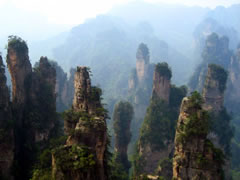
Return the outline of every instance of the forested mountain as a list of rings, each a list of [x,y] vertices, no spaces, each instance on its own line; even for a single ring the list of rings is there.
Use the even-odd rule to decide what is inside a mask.
[[[35,30],[26,40],[14,35],[7,36],[0,35],[0,173],[0,179],[41,180],[99,180],[126,180],[183,179],[236,180],[240,179],[240,74],[240,4],[212,9],[203,7],[141,2],[137,1],[114,7],[105,14],[100,14],[59,34],[60,30],[45,40],[40,37],[30,38],[42,30],[44,34],[52,26],[38,27],[43,23],[37,18],[33,18],[40,23],[31,29],[31,21],[24,22],[23,35]],[[24,18],[28,13],[17,18]]]

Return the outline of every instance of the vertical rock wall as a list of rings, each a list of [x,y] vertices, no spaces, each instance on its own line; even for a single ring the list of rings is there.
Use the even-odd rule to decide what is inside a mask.
[[[92,180],[96,179],[102,180],[107,179],[107,163],[106,158],[108,138],[107,131],[106,120],[106,115],[104,110],[100,102],[101,89],[91,86],[91,82],[89,74],[89,71],[87,67],[77,67],[77,70],[75,74],[74,84],[75,90],[73,104],[72,109],[67,112],[64,121],[64,128],[68,138],[65,146],[58,149],[53,153],[53,178],[57,179],[88,180]],[[66,156],[66,158],[61,155],[65,153],[70,154],[70,156]],[[78,161],[82,161],[79,163],[86,164],[83,166],[78,166]]]
[[[155,95],[156,96],[168,104],[169,103],[170,89],[171,85],[170,81],[172,74],[171,76],[171,72],[167,64],[168,63],[158,63],[155,68],[153,79],[153,94],[152,92],[153,99]]]
[[[175,138],[175,150],[173,162],[173,179],[180,180],[184,180],[191,179],[200,180],[204,179],[213,180],[217,180],[224,179],[222,167],[224,161],[223,158],[223,154],[220,150],[215,148],[211,141],[207,139],[209,118],[206,111],[202,109],[202,104],[203,102],[200,95],[198,93],[194,93],[191,97],[184,98],[182,102],[179,118],[178,120]]]
[[[208,70],[205,83],[203,90],[203,96],[205,103],[204,105],[207,110],[217,113],[221,111],[223,107],[224,97],[224,93],[226,86],[227,77],[227,73],[224,69],[217,65],[213,64],[212,64],[208,66]]]
[[[5,67],[3,63],[1,55],[0,56],[0,179],[9,179],[11,180],[13,177],[11,173],[11,169],[13,164],[14,156],[14,147],[15,149],[14,143],[13,124],[12,113],[10,103],[10,97],[9,90],[6,84]]]

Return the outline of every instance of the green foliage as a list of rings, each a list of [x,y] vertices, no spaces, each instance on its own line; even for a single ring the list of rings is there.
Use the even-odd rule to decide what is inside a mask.
[[[232,180],[239,180],[240,178],[240,171],[236,170],[232,170],[231,172],[232,178]]]
[[[183,144],[194,137],[206,137],[209,129],[209,125],[208,120],[209,122],[209,116],[207,112],[207,111],[202,110],[203,99],[199,93],[195,91],[192,94],[188,99],[189,99],[187,106],[187,110],[189,113],[189,115],[183,124],[180,125],[178,130],[177,130],[179,133],[176,140],[178,144],[179,143],[183,143]]]
[[[173,160],[169,158],[165,158],[161,160],[160,159],[159,166],[162,168],[168,168],[168,165],[171,164],[172,164]]]
[[[110,161],[109,163],[110,169],[109,167],[110,171],[110,174],[109,179],[112,180],[127,180],[129,179],[128,172],[122,163],[117,160],[117,155],[116,153]]]
[[[37,157],[37,161],[34,166],[34,168],[32,172],[32,179],[30,180],[51,180],[51,176],[52,160],[52,150],[60,146],[65,144],[67,137],[65,136],[61,136],[59,137],[51,138],[45,146],[44,150],[38,152]]]
[[[89,100],[92,102],[100,101],[101,95],[102,97],[102,92],[101,88],[95,86],[91,88],[93,89],[92,90],[90,95]]]
[[[174,86],[171,87],[170,96],[170,100],[169,105],[157,97],[154,97],[151,101],[146,114],[143,125],[142,126],[140,134],[140,139],[141,143],[146,144],[144,143],[149,143],[155,147],[156,149],[163,148],[164,146],[164,141],[168,140],[172,140],[173,141],[175,134],[175,129],[177,118],[178,120],[179,107],[181,103],[182,99],[186,94],[186,89],[187,88],[183,87],[178,88]]]
[[[8,37],[8,44],[7,48],[11,48],[15,50],[19,56],[20,55],[23,53],[28,53],[28,47],[26,41],[25,41],[19,37],[17,36],[12,35]]]
[[[39,66],[36,66],[32,75],[27,77],[25,81],[25,87],[27,91],[27,94],[34,94],[34,96],[28,96],[27,101],[27,106],[25,109],[25,114],[26,124],[33,127],[39,131],[41,132],[47,129],[48,129],[51,124],[52,123],[56,123],[58,118],[57,116],[56,109],[56,103],[55,84],[50,83],[47,78],[50,78],[55,79],[55,71],[51,64],[47,60],[44,65],[45,67],[43,68]],[[45,73],[48,73],[48,70],[52,70],[53,74],[50,75]]]
[[[132,106],[129,102],[125,102],[121,101],[119,103],[115,105],[113,116],[114,125],[113,125],[116,136],[116,140],[119,147],[126,146],[127,146],[129,142],[131,137],[130,130],[130,124],[134,114],[134,111]]]
[[[140,141],[143,145],[149,143],[154,147],[153,149],[165,148],[164,147],[164,141],[167,140],[173,139],[175,134],[174,129],[177,118],[175,113],[171,112],[171,111],[166,103],[160,99],[156,97],[156,98],[152,99],[149,107],[148,107],[146,115],[140,132]]]
[[[197,157],[196,162],[198,165],[198,166],[202,168],[208,164],[208,160],[205,156],[204,157],[202,153],[198,153],[196,159]]]
[[[187,88],[186,86],[176,87],[175,85],[171,85],[170,94],[169,101],[169,105],[171,108],[175,108],[179,109],[180,106],[183,98],[186,96],[187,92]]]
[[[228,76],[228,74],[226,70],[222,67],[220,65],[212,64],[211,64],[208,66],[211,70],[212,74],[211,74],[213,78],[217,80],[219,83],[219,88],[220,92],[224,92],[224,91],[226,88],[226,84]]]
[[[105,126],[105,123],[104,118],[100,118],[96,120],[94,115],[92,115],[92,116],[85,112],[77,112],[75,111],[71,108],[70,110],[66,110],[63,114],[63,117],[64,121],[75,123],[75,124],[81,120],[82,126],[90,128],[95,128],[99,130],[103,130]],[[95,115],[101,115],[104,117],[108,116],[107,115],[107,111],[103,108],[98,108],[97,111],[98,114]],[[78,131],[76,130],[71,131],[73,132],[68,132],[72,135],[77,135],[78,133]]]
[[[46,169],[42,170],[36,169],[33,171],[33,175],[31,179],[29,180],[55,180],[52,178],[51,169]]]
[[[206,147],[208,150],[213,152],[213,157],[214,161],[218,163],[219,166],[220,164],[221,168],[225,163],[225,161],[226,157],[221,149],[215,147],[213,143],[209,140],[208,140],[205,142],[206,146]]]
[[[133,167],[133,171],[132,176],[133,174],[133,179],[137,177],[142,172],[143,168],[144,167],[146,162],[145,163],[145,159],[141,156],[140,156],[138,152],[138,147],[136,143],[135,147],[135,151],[133,155],[132,156],[131,160]]]
[[[201,109],[204,101],[203,100],[202,96],[196,91],[195,91],[193,92],[192,92],[190,97],[189,98],[190,102],[189,100],[188,108],[190,108]]]
[[[161,62],[163,63],[157,63],[155,67],[155,71],[157,72],[162,76],[164,76],[168,78],[169,79],[171,79],[172,75],[172,73],[171,69],[166,62]]]
[[[73,145],[71,146],[63,147],[59,147],[53,150],[53,152],[56,162],[56,166],[63,170],[61,171],[70,170],[78,170],[87,171],[92,168],[94,168],[95,164],[96,164],[94,155],[93,155],[87,147]]]
[[[73,122],[77,123],[78,122],[80,118],[87,119],[85,118],[89,118],[89,115],[85,112],[78,112],[74,111],[72,108],[63,112],[63,118],[64,120],[69,122]]]
[[[232,117],[230,116],[225,108],[223,108],[217,115],[215,114],[211,114],[210,129],[213,132],[219,137],[219,142],[222,147],[223,147],[225,152],[227,156],[231,156],[231,141],[234,135],[234,129],[231,125],[231,121]]]

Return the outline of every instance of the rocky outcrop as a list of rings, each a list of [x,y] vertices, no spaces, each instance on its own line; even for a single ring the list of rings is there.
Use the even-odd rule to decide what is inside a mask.
[[[103,180],[107,178],[106,157],[108,139],[106,121],[106,114],[100,102],[101,89],[91,86],[91,81],[89,75],[89,69],[86,67],[77,67],[77,70],[75,74],[74,84],[75,90],[72,109],[65,113],[64,124],[64,129],[68,137],[66,145],[55,150],[52,160],[53,168],[52,174],[54,179],[68,179],[77,180],[82,179],[86,180],[98,179]]]
[[[11,75],[12,87],[12,101],[14,106],[14,110],[18,114],[16,122],[18,126],[22,125],[23,108],[27,97],[25,85],[27,80],[31,74],[32,72],[32,68],[29,59],[28,52],[28,48],[26,42],[20,38],[16,37],[12,36],[14,37],[10,37],[8,44],[7,57],[7,63],[8,69]]]
[[[164,168],[169,166],[169,165],[173,156],[175,126],[175,124],[178,116],[179,108],[182,99],[186,94],[186,89],[182,87],[183,88],[178,88],[170,84],[171,75],[171,71],[167,63],[158,63],[155,67],[155,73],[153,88],[153,92],[150,104],[147,111],[141,130],[140,136],[137,145],[138,145],[137,152],[137,157],[134,163],[135,165],[134,171],[136,179],[144,175],[148,175],[162,177],[165,179],[171,179],[172,168]]]
[[[170,89],[171,86],[170,81],[172,74],[170,69],[169,68],[167,63],[158,63],[155,67],[155,69],[153,79],[153,92],[152,94],[154,99],[154,96],[156,96],[161,99],[167,103],[169,103]]]
[[[148,48],[145,44],[141,43],[138,48],[136,56],[137,60],[136,65],[136,70],[139,83],[141,83],[144,79],[148,73],[149,59],[149,52]]]
[[[207,37],[204,48],[202,54],[202,61],[200,65],[196,68],[196,70],[191,78],[189,83],[189,87],[193,90],[197,90],[202,91],[204,86],[205,81],[208,68],[208,64],[216,64],[228,69],[231,61],[231,58],[233,55],[232,51],[229,48],[229,41],[228,37],[224,36],[220,36],[215,33],[210,34],[212,35],[207,36]]]
[[[46,57],[41,57],[40,61],[35,67],[33,72],[32,69],[28,54],[28,47],[25,41],[18,37],[14,36],[10,36],[8,42],[8,46],[7,63],[9,71],[11,75],[12,87],[12,106],[14,126],[15,150],[14,158],[16,167],[24,167],[23,169],[19,168],[15,168],[14,173],[16,177],[24,179],[29,179],[32,166],[35,162],[37,152],[36,149],[43,148],[47,140],[49,140],[50,134],[55,134],[51,132],[54,127],[57,120],[55,87],[56,83],[56,71],[51,65]]]
[[[221,150],[215,148],[211,141],[207,139],[208,131],[208,127],[209,119],[206,111],[202,107],[203,100],[202,100],[200,95],[196,92],[194,92],[191,97],[187,97],[183,99],[178,120],[175,138],[175,150],[173,162],[173,179],[179,180],[192,179],[201,180],[199,179],[219,180],[224,179],[222,167],[223,163],[224,163],[223,154]]]
[[[141,43],[138,48],[136,55],[136,68],[132,70],[131,75],[128,82],[129,97],[129,101],[133,106],[135,114],[133,121],[132,119],[131,130],[132,134],[133,134],[129,148],[132,153],[134,150],[134,145],[138,138],[139,134],[139,130],[144,120],[144,115],[145,117],[147,107],[149,104],[149,102],[152,92],[153,75],[154,69],[154,64],[150,64],[150,57],[149,50],[146,44],[142,43]]]
[[[115,105],[113,117],[114,123],[115,146],[116,158],[117,163],[121,164],[128,175],[129,167],[130,169],[131,165],[129,161],[128,162],[128,157],[127,153],[128,145],[130,141],[131,137],[130,126],[133,115],[134,114],[132,105],[128,102],[124,102],[122,101]]]
[[[27,100],[28,106],[25,107],[30,111],[34,112],[36,117],[37,121],[33,119],[29,122],[29,120],[24,123],[28,126],[30,125],[31,132],[35,138],[34,137],[34,142],[39,142],[48,140],[52,129],[54,128],[56,121],[56,95],[55,91],[56,81],[56,71],[49,61],[47,57],[41,57],[38,66],[34,68],[34,71],[31,76],[31,81],[29,87],[29,92]],[[30,118],[27,112],[26,119],[30,119]]]
[[[14,144],[13,123],[11,108],[10,103],[10,97],[9,90],[6,84],[5,67],[3,63],[1,55],[0,56],[0,179],[9,179],[11,180],[13,177],[11,173],[11,169],[13,164],[14,156],[14,148],[15,148]]]
[[[50,92],[52,93],[54,97],[55,95],[56,78],[56,72],[55,68],[51,65],[47,57],[41,57],[39,61],[39,69],[41,73],[42,77],[50,87],[50,89],[54,89],[55,90]]]
[[[208,67],[208,73],[206,78],[205,85],[203,91],[203,95],[204,103],[203,108],[210,112],[210,116],[212,120],[210,126],[208,137],[216,147],[221,149],[224,153],[227,158],[224,168],[225,179],[231,179],[230,166],[230,161],[229,161],[231,157],[230,152],[231,140],[233,136],[233,130],[230,124],[231,117],[230,116],[224,107],[223,102],[224,104],[224,94],[226,87],[228,76],[228,74],[226,70],[220,66],[211,63]]]
[[[209,111],[214,111],[212,112],[218,113],[222,110],[223,106],[224,98],[224,93],[226,86],[227,76],[228,78],[227,73],[223,68],[219,66],[214,64],[210,64],[208,67],[208,70],[205,83],[203,90],[203,97],[205,102],[204,107],[206,109]]]
[[[150,57],[149,50],[146,44],[142,43],[141,43],[138,48],[136,55],[136,69],[133,70],[130,78],[128,82],[130,92],[136,90],[136,88],[141,87],[143,88],[149,80],[152,82],[153,70],[153,66],[154,65],[150,64]]]

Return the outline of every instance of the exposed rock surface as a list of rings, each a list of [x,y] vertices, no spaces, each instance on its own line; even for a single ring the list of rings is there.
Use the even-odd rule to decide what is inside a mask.
[[[91,180],[96,179],[102,180],[107,179],[106,156],[108,139],[106,121],[106,115],[100,101],[101,89],[91,86],[91,81],[89,75],[89,71],[87,67],[77,67],[77,70],[75,74],[74,84],[75,90],[72,110],[67,111],[64,121],[64,129],[68,137],[66,145],[57,149],[53,154],[53,158],[52,162],[53,166],[53,178],[60,180],[64,179],[80,180],[78,179]],[[71,155],[65,157],[62,155],[67,153]]]
[[[204,106],[206,110],[212,111],[216,113],[218,113],[222,110],[223,106],[224,98],[224,92],[226,87],[227,75],[226,71],[224,69],[217,65],[212,64],[208,66],[208,70],[205,83],[203,90],[203,97],[205,102]]]
[[[152,81],[153,69],[152,71],[152,66],[150,63],[150,59],[149,50],[146,44],[142,43],[141,43],[138,48],[136,55],[136,69],[134,69],[132,76],[129,80],[128,85],[129,83],[129,89],[130,91],[133,90],[138,87],[143,87],[149,79],[149,77]]]
[[[172,75],[169,67],[167,63],[158,63],[155,67],[155,73],[153,88],[153,92],[150,104],[147,111],[141,131],[140,136],[138,142],[137,154],[138,158],[136,158],[134,171],[136,179],[144,175],[160,176],[166,179],[171,179],[172,175],[171,160],[173,156],[174,143],[175,123],[177,119],[180,105],[182,99],[186,94],[185,88],[179,88],[170,85],[170,80]],[[169,166],[170,163],[170,168],[164,168]]]
[[[13,164],[14,156],[14,148],[15,148],[14,144],[14,140],[13,127],[12,122],[13,122],[11,109],[10,102],[10,97],[9,90],[6,84],[5,68],[2,59],[1,54],[0,57],[0,179],[12,179],[11,170]]]
[[[223,154],[220,150],[215,148],[211,141],[207,139],[208,131],[208,125],[209,121],[208,116],[206,111],[202,109],[202,103],[201,96],[195,92],[191,97],[187,97],[183,99],[182,103],[176,131],[175,140],[175,150],[173,162],[173,179],[180,180],[194,179],[199,180],[204,179],[213,180],[217,180],[224,179],[222,167],[223,163]]]
[[[17,39],[13,37],[13,39],[10,39],[8,45],[7,63],[9,71],[11,75],[12,87],[12,98],[14,109],[14,113],[18,114],[16,122],[18,126],[22,126],[22,124],[23,108],[26,102],[27,95],[26,92],[25,84],[27,79],[31,75],[32,71],[32,67],[29,60],[27,44],[23,40],[19,39]]]
[[[130,143],[129,150],[132,152],[134,148],[134,145],[137,140],[139,135],[139,131],[138,130],[140,129],[143,122],[147,107],[149,105],[149,101],[152,93],[152,86],[153,78],[154,64],[150,64],[150,59],[149,50],[146,44],[141,43],[138,48],[136,55],[136,68],[132,70],[131,75],[128,82],[129,88],[128,86],[129,92],[129,100],[133,106],[134,108],[135,115],[133,121],[132,119],[131,129],[133,136]]]
[[[190,80],[189,85],[192,90],[197,90],[202,91],[205,82],[208,66],[208,64],[216,64],[228,69],[231,61],[231,58],[233,55],[232,51],[229,48],[229,41],[228,37],[224,36],[220,36],[215,33],[210,34],[212,35],[207,36],[207,37],[204,48],[202,54],[202,61],[200,65],[197,68]]]
[[[224,101],[224,93],[226,88],[226,84],[228,77],[227,72],[220,66],[211,63],[208,67],[208,71],[203,92],[204,103],[203,108],[211,113],[211,118],[212,120],[208,137],[213,143],[216,147],[221,149],[224,153],[227,158],[224,168],[225,179],[231,179],[230,166],[230,160],[231,156],[230,149],[231,139],[233,136],[233,131],[230,124],[231,117],[227,112],[223,105]]]
[[[141,83],[146,77],[148,73],[149,59],[149,52],[148,48],[145,44],[141,43],[139,46],[136,56],[137,60],[136,65],[136,70],[139,84],[140,83]]]
[[[153,79],[153,96],[157,95],[156,96],[161,99],[167,103],[169,103],[170,89],[171,86],[170,81],[172,74],[171,76],[171,72],[168,68],[168,67],[167,63],[163,63],[161,64],[157,64],[155,68]],[[166,69],[164,69],[164,66],[166,66]]]
[[[14,175],[19,178],[24,179],[29,179],[31,174],[30,173],[32,167],[35,161],[37,150],[37,143],[42,143],[38,148],[42,148],[52,132],[51,131],[55,125],[56,119],[56,97],[55,93],[56,75],[56,71],[51,65],[46,57],[42,57],[37,67],[35,67],[33,72],[32,69],[28,54],[28,47],[25,41],[16,36],[10,36],[8,42],[7,65],[11,75],[12,87],[12,105],[14,126],[15,148],[15,152],[14,156],[15,164]],[[22,169],[18,167],[24,167]]]

